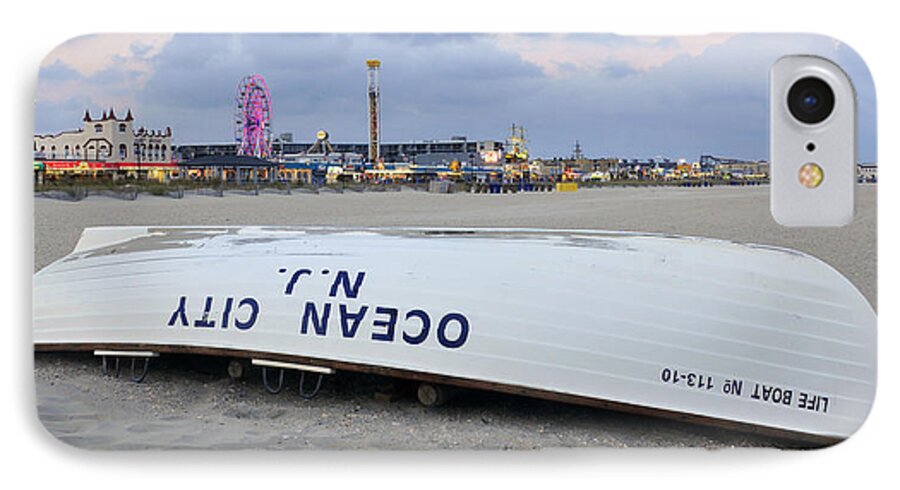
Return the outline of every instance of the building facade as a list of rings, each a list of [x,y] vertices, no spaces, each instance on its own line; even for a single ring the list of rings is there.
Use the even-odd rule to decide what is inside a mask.
[[[139,164],[171,163],[173,155],[171,128],[167,127],[163,130],[148,130],[142,127],[134,130],[134,118],[130,109],[124,118],[118,118],[112,108],[95,120],[87,109],[82,121],[82,128],[49,135],[34,135],[33,151],[35,160],[69,160],[114,163],[133,163]]]
[[[745,162],[723,162],[716,164],[714,168],[716,172],[723,176],[729,176],[735,178],[769,178],[769,163],[765,161],[752,162],[754,161],[747,161]]]
[[[859,163],[857,166],[857,170],[858,182],[863,183],[877,183],[877,164],[871,163]]]
[[[458,136],[447,140],[419,141],[403,143],[380,143],[380,154],[385,162],[401,162],[427,164],[456,161],[478,165],[485,164],[497,164],[498,155],[503,153],[503,141],[472,141]],[[236,154],[236,145],[232,143],[179,145],[177,151],[181,160],[186,161],[207,156],[230,156]],[[275,155],[295,155],[305,153],[314,143],[292,142],[276,139],[273,148]],[[334,152],[339,153],[368,155],[368,143],[331,143]]]

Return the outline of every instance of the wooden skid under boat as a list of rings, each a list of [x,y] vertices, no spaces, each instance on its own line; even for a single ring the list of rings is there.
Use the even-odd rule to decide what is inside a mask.
[[[849,437],[864,422],[874,398],[876,375],[876,317],[870,305],[848,280],[820,260],[792,250],[706,239],[632,233],[502,229],[352,229],[277,227],[112,227],[86,229],[74,252],[34,274],[34,342],[36,350],[118,349],[260,358],[382,374],[647,413],[765,433],[813,444],[828,444]]]

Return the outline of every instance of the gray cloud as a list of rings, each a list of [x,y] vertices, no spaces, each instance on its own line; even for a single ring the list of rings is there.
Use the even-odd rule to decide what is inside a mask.
[[[568,155],[576,138],[590,155],[697,158],[702,152],[758,159],[767,156],[767,76],[769,64],[787,52],[818,54],[837,60],[853,78],[860,96],[861,159],[874,160],[874,91],[868,71],[853,51],[824,37],[788,35],[744,35],[707,48],[698,55],[683,54],[651,68],[640,68],[625,56],[609,60],[589,71],[580,66],[562,64],[558,76],[549,76],[539,66],[500,46],[492,36],[469,34],[319,35],[236,35],[176,35],[151,61],[152,75],[139,91],[132,94],[139,123],[152,127],[172,126],[178,143],[214,141],[225,142],[232,138],[232,104],[238,80],[254,72],[264,75],[274,98],[274,132],[295,132],[295,140],[311,140],[316,129],[328,129],[335,141],[365,141],[366,133],[365,59],[375,57],[382,59],[383,133],[385,140],[436,139],[462,134],[474,139],[503,139],[511,122],[526,125],[534,155]],[[64,102],[38,104],[36,118],[39,128],[77,127],[85,99],[76,97]],[[672,50],[678,43],[673,37],[650,40],[617,36],[576,34],[564,38],[623,50],[637,46]],[[134,75],[114,66],[83,80],[124,96]],[[58,62],[41,70],[41,83],[70,80],[79,74]],[[148,51],[134,42],[130,51],[141,57]]]
[[[77,71],[61,61],[57,61],[50,65],[41,68],[39,72],[39,81],[44,82],[64,81],[77,80],[83,77],[77,72]]]

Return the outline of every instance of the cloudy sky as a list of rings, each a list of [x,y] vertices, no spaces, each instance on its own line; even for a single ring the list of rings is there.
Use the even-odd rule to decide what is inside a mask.
[[[860,98],[860,160],[875,161],[874,90],[869,72],[853,49],[829,38],[803,35],[755,35],[646,38],[588,34],[318,35],[117,34],[76,37],[53,50],[42,63],[36,95],[36,133],[50,133],[78,127],[86,107],[96,114],[112,106],[121,117],[131,107],[139,124],[151,128],[172,127],[176,144],[232,141],[232,113],[236,86],[242,77],[256,73],[265,77],[273,97],[273,133],[293,132],[295,141],[312,141],[317,129],[328,129],[334,142],[362,142],[366,140],[366,58],[382,59],[383,139],[392,142],[466,136],[470,139],[503,139],[512,123],[525,125],[533,156],[569,156],[577,138],[588,156],[698,158],[700,154],[767,159],[767,78],[769,65],[783,54],[816,54],[834,60],[850,74]]]

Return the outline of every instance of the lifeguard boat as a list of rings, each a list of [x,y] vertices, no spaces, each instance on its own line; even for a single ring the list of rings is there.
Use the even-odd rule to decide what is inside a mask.
[[[865,420],[874,398],[876,377],[876,313],[849,280],[822,261],[797,251],[701,238],[616,232],[504,229],[347,229],[304,227],[110,227],[86,229],[73,252],[34,274],[34,346],[37,351],[94,351],[104,356],[149,357],[171,353],[191,353],[252,360],[266,370],[292,368],[320,375],[338,370],[372,372],[429,383],[492,390],[712,424],[773,435],[814,445],[831,444],[852,435]]]

